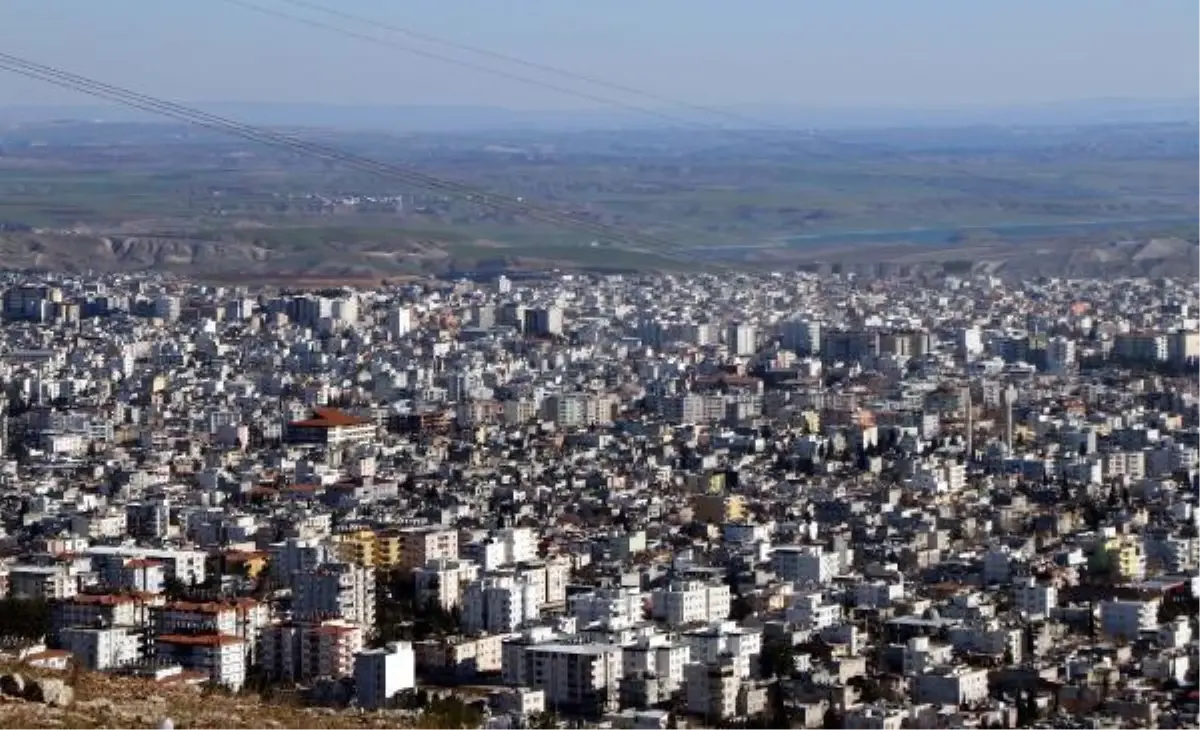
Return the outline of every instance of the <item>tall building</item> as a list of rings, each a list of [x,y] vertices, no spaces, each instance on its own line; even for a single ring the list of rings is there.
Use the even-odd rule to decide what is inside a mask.
[[[274,679],[293,682],[310,680],[318,677],[345,678],[354,675],[357,654],[364,648],[363,629],[355,623],[336,620],[319,622],[298,622],[276,623],[264,628],[260,638],[260,664],[265,674]]]
[[[1168,335],[1167,350],[1167,359],[1173,365],[1184,365],[1200,358],[1200,332],[1180,330]]]
[[[408,642],[393,642],[384,647],[361,652],[355,656],[354,669],[355,690],[358,706],[368,711],[384,706],[398,693],[416,688],[415,669],[415,656],[412,644]]]
[[[1004,442],[1011,452],[1014,444],[1014,420],[1013,407],[1017,400],[1018,395],[1016,389],[1010,385],[1000,392],[1000,406],[1002,415]]]
[[[791,320],[783,323],[781,330],[781,337],[783,347],[802,355],[810,355],[819,353],[821,349],[821,322],[806,320]]]
[[[1046,369],[1048,373],[1060,375],[1067,373],[1074,367],[1076,360],[1076,346],[1074,341],[1064,337],[1058,336],[1048,339],[1046,353]]]
[[[530,309],[524,312],[524,331],[528,334],[547,336],[555,336],[563,334],[564,318],[562,309],[556,306]]]
[[[286,300],[285,311],[289,319],[302,326],[309,327],[316,327],[321,320],[330,317],[333,311],[333,305],[331,300],[323,297],[311,296],[300,296]]]
[[[967,361],[972,361],[983,352],[983,344],[981,332],[978,327],[971,327],[962,329],[958,333],[957,349],[959,357]]]
[[[245,640],[238,637],[220,634],[163,634],[156,637],[156,656],[160,662],[181,664],[184,668],[205,674],[215,684],[237,691],[244,685],[246,674],[246,655]]]
[[[747,356],[755,354],[757,350],[757,330],[753,325],[735,322],[728,325],[726,336],[726,344],[731,353],[736,356]]]
[[[297,571],[293,576],[293,615],[302,619],[315,619],[338,618],[359,624],[365,632],[372,632],[375,623],[376,591],[374,569],[343,563],[329,563],[310,570]]]
[[[179,319],[181,312],[181,305],[178,297],[167,295],[162,295],[157,297],[154,303],[154,313],[155,317],[168,321],[175,321]]]
[[[412,330],[412,320],[411,311],[406,307],[399,307],[390,311],[387,316],[386,324],[387,332],[394,337],[402,337],[407,334]]]
[[[507,682],[523,684],[544,691],[547,706],[568,708],[581,714],[596,716],[616,709],[618,702],[618,687],[623,674],[622,649],[618,644],[568,644],[552,642],[513,646],[513,651],[506,653],[502,672]]]
[[[463,628],[469,633],[509,633],[538,618],[544,591],[526,581],[519,580],[511,573],[487,576],[468,584],[464,590],[462,618]]]

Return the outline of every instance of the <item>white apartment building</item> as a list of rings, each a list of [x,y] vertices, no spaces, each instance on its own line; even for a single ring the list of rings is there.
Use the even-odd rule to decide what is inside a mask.
[[[774,548],[771,555],[771,568],[781,580],[804,584],[827,584],[840,572],[840,559],[837,553],[826,553],[820,546],[804,545],[787,545]]]
[[[155,600],[160,603],[165,599],[158,597],[146,602],[135,596],[117,595],[77,594],[69,599],[54,602],[51,606],[50,626],[52,634],[57,636],[63,629],[74,627],[114,626],[141,627],[149,624],[149,610]]]
[[[462,626],[467,633],[508,633],[516,630],[528,622],[536,621],[539,616],[541,601],[544,590],[519,579],[511,573],[489,576],[473,581],[465,587],[463,594]]]
[[[8,574],[9,595],[14,598],[50,601],[68,599],[79,593],[79,581],[77,575],[70,565],[60,565],[51,566],[29,565],[13,565],[9,567]]]
[[[618,702],[618,684],[623,675],[622,651],[619,646],[608,644],[586,644],[538,643],[520,645],[520,651],[505,655],[506,664],[510,659],[524,665],[518,673],[505,668],[504,675],[517,674],[525,678],[527,686],[545,691],[547,705],[574,709],[584,714],[598,714],[615,710]]]
[[[1133,600],[1108,600],[1100,603],[1100,627],[1103,634],[1109,637],[1130,640],[1137,638],[1141,632],[1155,629],[1157,625],[1157,616],[1160,601],[1156,600],[1137,601]]]
[[[921,465],[916,468],[910,482],[913,488],[929,494],[940,494],[955,493],[963,490],[966,485],[966,469],[965,465],[954,462],[932,465]]]
[[[473,562],[465,560],[433,559],[414,570],[418,605],[423,606],[433,602],[448,611],[461,604],[465,586],[479,577],[480,566]]]
[[[664,695],[670,695],[682,685],[684,678],[684,669],[691,661],[691,647],[685,643],[674,641],[662,634],[642,638],[622,646],[623,676],[652,675],[658,678],[660,690]]]
[[[1103,460],[1105,479],[1118,479],[1125,476],[1130,480],[1136,482],[1146,477],[1146,453],[1141,451],[1116,451],[1105,454]]]
[[[956,667],[952,669],[940,669],[918,675],[914,682],[914,696],[917,702],[928,703],[939,705],[954,705],[960,707],[985,701],[988,696],[988,671],[981,669],[973,669],[962,667]]]
[[[704,664],[715,664],[723,654],[731,655],[738,678],[750,678],[757,673],[762,647],[762,633],[756,629],[740,627],[735,622],[724,622],[704,628],[683,632],[680,639],[689,647],[692,661]]]
[[[699,581],[679,581],[651,593],[651,614],[653,618],[663,621],[670,627],[677,627],[697,623],[710,623],[723,621],[729,617],[731,606],[730,587],[725,584],[712,584]]]
[[[757,350],[757,330],[753,325],[742,323],[733,323],[728,326],[726,336],[726,345],[732,355],[739,356],[747,356],[755,354]]]
[[[1016,610],[1031,619],[1044,620],[1048,619],[1058,604],[1057,589],[1051,585],[1039,584],[1034,577],[1025,577],[1018,580],[1013,587],[1014,599],[1014,606]]]
[[[891,707],[883,707],[867,705],[861,705],[854,708],[848,709],[844,715],[843,726],[849,730],[901,730],[909,715],[904,710]]]
[[[535,561],[537,557],[537,536],[532,528],[509,528],[496,532],[481,542],[471,546],[472,557],[487,572],[518,563]]]
[[[95,569],[103,575],[112,575],[116,580],[120,570],[127,561],[137,559],[148,560],[165,564],[168,577],[187,585],[202,584],[206,579],[206,566],[207,554],[201,551],[165,549],[153,549],[130,546],[92,546],[87,549],[86,555],[91,558]]]
[[[802,630],[819,631],[838,624],[842,617],[842,606],[837,603],[826,603],[823,596],[819,591],[794,594],[786,611],[786,620]]]
[[[175,633],[217,633],[236,636],[237,622],[236,611],[232,605],[216,603],[200,603],[174,602],[152,609],[152,619],[156,633],[170,634]]]
[[[104,671],[140,661],[143,657],[143,633],[134,627],[122,626],[114,626],[103,628],[91,628],[77,627],[65,628],[57,634],[58,643],[64,649],[71,652],[82,665],[92,671]]]
[[[246,674],[246,649],[244,640],[237,637],[214,634],[184,635],[179,634],[159,635],[156,640],[156,656],[162,661],[180,663],[184,668],[207,674],[212,682],[236,691],[244,685]]]
[[[542,602],[542,606],[561,607],[566,606],[566,589],[571,573],[571,566],[568,560],[560,558],[555,558],[544,561],[534,561],[522,566],[520,571],[533,570],[540,570],[545,572],[544,586],[545,592]]]
[[[949,640],[953,647],[961,651],[979,653],[1001,658],[1009,657],[1012,662],[1020,663],[1024,657],[1024,632],[1018,628],[1001,626],[997,620],[993,619],[978,625],[957,626],[950,629]]]
[[[735,717],[737,713],[737,700],[741,685],[741,679],[737,670],[733,663],[727,661],[709,664],[696,662],[688,664],[685,670],[686,704],[689,713],[701,716],[710,722],[722,719]]]
[[[597,590],[572,596],[568,599],[570,615],[575,616],[581,626],[593,623],[599,623],[614,629],[627,627],[644,620],[646,605],[646,595],[634,588],[603,588]]]
[[[928,637],[921,636],[909,639],[903,650],[902,661],[902,671],[905,676],[912,676],[920,674],[940,666],[948,665],[953,660],[953,648],[950,644],[934,643]]]
[[[854,595],[855,605],[860,608],[884,608],[890,606],[893,602],[903,599],[905,595],[905,586],[901,578],[900,582],[893,582],[882,580],[866,581],[856,584],[854,588]]]
[[[408,642],[393,642],[382,648],[359,652],[355,657],[353,672],[357,702],[360,708],[371,710],[384,706],[399,693],[416,688],[415,668],[415,656],[412,644]]]
[[[270,610],[269,605],[247,598],[234,601],[197,603],[191,602],[173,602],[149,607],[150,621],[156,634],[219,634],[239,637],[245,640],[249,658],[253,659],[255,649],[258,645],[260,631],[270,622]]]

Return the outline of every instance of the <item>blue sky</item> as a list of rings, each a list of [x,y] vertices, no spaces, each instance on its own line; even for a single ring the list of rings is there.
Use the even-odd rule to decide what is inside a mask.
[[[1200,7],[1194,0],[443,0],[313,0],[352,13],[699,104],[714,105],[770,104],[783,106],[944,108],[1105,98],[1189,98],[1197,95]],[[577,109],[595,106],[586,101],[273,18],[218,0],[1,0],[0,45],[4,51],[148,93],[188,101],[320,102],[347,104],[484,105],[521,109]],[[81,97],[0,72],[0,105],[77,103]],[[306,12],[271,0],[252,0],[296,15]],[[392,36],[394,41],[443,53],[463,54]],[[361,26],[313,15],[366,33]]]

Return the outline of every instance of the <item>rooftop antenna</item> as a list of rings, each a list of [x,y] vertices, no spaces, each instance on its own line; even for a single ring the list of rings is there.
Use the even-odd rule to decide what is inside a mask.
[[[962,397],[964,404],[966,439],[965,437],[966,448],[966,461],[969,465],[973,460],[973,410],[971,389],[969,379],[964,387]]]

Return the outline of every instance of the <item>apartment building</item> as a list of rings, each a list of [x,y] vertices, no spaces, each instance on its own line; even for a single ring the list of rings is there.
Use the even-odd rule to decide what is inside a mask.
[[[471,582],[464,588],[462,603],[462,626],[469,633],[509,633],[538,618],[544,589],[518,578],[515,574],[511,573],[490,575]]]
[[[413,570],[415,580],[418,605],[425,606],[432,603],[447,611],[461,605],[465,586],[479,577],[480,566],[472,561],[447,559],[435,559]]]
[[[504,676],[520,676],[525,678],[524,685],[546,692],[546,705],[571,709],[582,714],[594,716],[617,709],[619,685],[623,670],[621,648],[617,645],[595,644],[533,643],[521,646],[519,651],[512,653],[513,661],[521,663],[521,668],[504,667]]]
[[[165,602],[165,598],[117,594],[78,594],[68,599],[54,602],[50,608],[50,621],[51,633],[56,636],[64,629],[74,627],[145,627],[150,624],[150,609]]]
[[[373,631],[375,623],[376,591],[374,570],[346,563],[329,563],[314,569],[296,572],[293,576],[293,616],[304,620],[315,619],[338,618],[359,624],[368,633]]]
[[[719,622],[728,618],[731,606],[730,587],[725,583],[713,584],[698,581],[677,581],[665,588],[657,589],[651,593],[651,613],[653,618],[664,621],[669,627],[679,627],[690,624]]]
[[[400,530],[396,533],[399,554],[395,564],[402,569],[409,570],[425,565],[432,560],[443,559],[454,560],[459,558],[458,531],[436,528],[417,527]]]
[[[167,634],[156,637],[156,656],[160,661],[177,663],[187,669],[206,674],[212,682],[235,691],[240,690],[245,683],[247,649],[244,640],[238,637],[216,634],[185,635],[181,634]]]
[[[69,627],[57,632],[57,642],[60,647],[72,653],[83,666],[93,671],[106,671],[141,661],[144,657],[146,633],[138,628],[127,626],[92,627]]]
[[[355,655],[364,649],[364,638],[362,628],[356,624],[338,620],[319,622],[282,622],[269,625],[262,630],[260,640],[260,667],[269,678],[287,682],[301,682],[321,677],[344,678],[354,675]]]
[[[353,673],[358,706],[367,710],[383,707],[399,693],[416,688],[415,670],[416,662],[412,644],[407,642],[393,642],[382,648],[360,652],[355,656]]]

